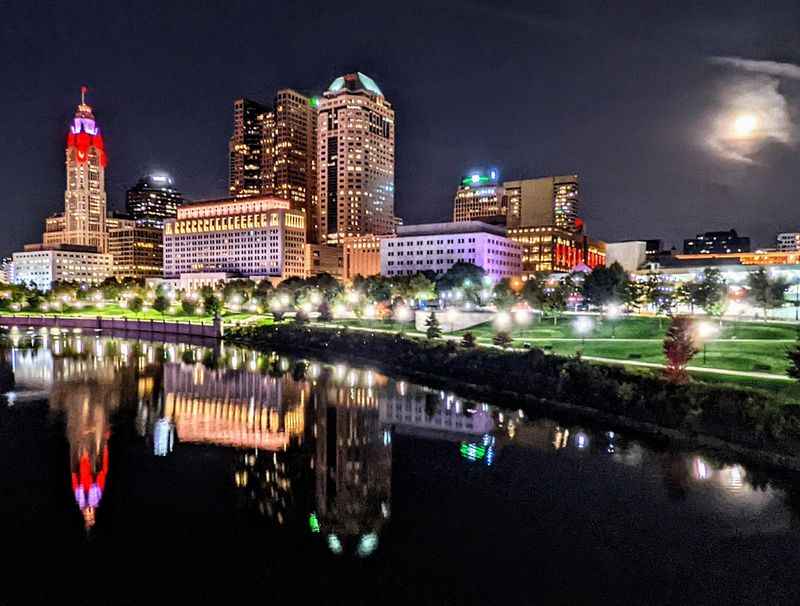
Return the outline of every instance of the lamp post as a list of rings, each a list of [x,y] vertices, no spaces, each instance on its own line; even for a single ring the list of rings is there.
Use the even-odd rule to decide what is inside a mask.
[[[699,339],[701,339],[703,344],[703,365],[706,366],[707,354],[706,344],[709,339],[716,334],[717,328],[710,322],[703,321],[698,324],[696,328],[696,332]]]
[[[585,340],[586,334],[590,332],[593,327],[593,323],[592,319],[586,316],[582,316],[573,321],[573,327],[576,332],[581,335],[581,341],[582,349],[585,345]]]

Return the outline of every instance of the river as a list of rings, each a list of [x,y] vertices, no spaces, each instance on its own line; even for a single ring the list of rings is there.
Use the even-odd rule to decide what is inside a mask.
[[[511,600],[517,604],[797,604],[800,600],[796,571],[800,562],[800,481],[795,475],[752,469],[743,464],[622,435],[610,427],[581,426],[555,418],[536,418],[362,368],[268,355],[212,343],[174,344],[44,330],[6,334],[2,350],[3,399],[0,403],[0,534],[5,554],[0,603],[154,604],[212,600],[227,604],[284,601],[294,604],[493,604]]]

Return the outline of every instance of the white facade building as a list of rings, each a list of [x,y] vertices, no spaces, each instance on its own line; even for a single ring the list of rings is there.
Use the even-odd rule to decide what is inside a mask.
[[[800,251],[800,232],[788,232],[778,234],[777,241],[778,250],[782,252],[787,252]]]
[[[247,276],[281,277],[304,276],[305,217],[303,210],[291,210],[289,201],[269,196],[258,196],[247,198],[234,198],[185,204],[177,209],[177,218],[165,221],[164,238],[164,277],[177,278],[184,274],[215,273],[232,273]]]
[[[424,271],[432,271],[439,274],[444,273],[457,262],[466,262],[481,267],[494,281],[520,276],[522,272],[522,247],[507,237],[505,228],[476,221],[426,224],[399,227],[395,236],[385,238],[380,242],[381,275],[388,276],[409,275]]]
[[[13,283],[28,285],[32,283],[39,289],[45,291],[50,290],[53,282],[70,281],[95,284],[101,282],[113,274],[113,257],[109,254],[99,253],[92,247],[65,244],[49,246],[37,245],[27,246],[25,251],[13,253]]]

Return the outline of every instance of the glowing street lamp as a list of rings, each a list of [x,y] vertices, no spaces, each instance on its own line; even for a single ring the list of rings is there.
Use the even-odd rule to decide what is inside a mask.
[[[706,349],[707,341],[717,334],[717,328],[714,324],[704,321],[697,324],[695,331],[698,339],[702,341],[703,347],[703,365],[706,365],[707,352]]]
[[[581,335],[581,339],[582,347],[585,346],[585,339],[586,335],[593,329],[594,323],[590,317],[586,316],[581,316],[573,322],[573,327],[574,331]]]
[[[499,330],[507,330],[511,326],[512,320],[511,314],[505,311],[501,311],[496,314],[494,321],[495,327]]]

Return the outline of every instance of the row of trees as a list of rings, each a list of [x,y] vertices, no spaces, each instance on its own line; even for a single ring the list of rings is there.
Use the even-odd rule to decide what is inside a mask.
[[[208,315],[220,314],[226,309],[271,312],[281,315],[291,309],[318,309],[321,313],[337,305],[347,306],[357,312],[367,305],[377,305],[379,310],[390,310],[400,303],[414,307],[425,301],[438,300],[448,305],[494,305],[499,309],[508,309],[522,301],[551,316],[557,323],[558,316],[570,306],[589,306],[605,311],[616,305],[631,311],[648,308],[663,316],[672,316],[679,305],[702,310],[708,315],[719,316],[725,312],[732,299],[729,287],[719,269],[707,269],[694,281],[677,284],[662,274],[652,273],[643,281],[632,280],[619,264],[596,268],[589,274],[574,273],[555,280],[550,274],[535,274],[527,280],[506,279],[492,285],[482,269],[469,263],[457,263],[444,273],[422,272],[407,276],[356,276],[350,289],[327,273],[309,278],[291,277],[274,286],[267,280],[255,281],[248,279],[232,280],[214,287],[206,286],[195,292],[175,291],[166,286],[148,287],[143,280],[111,278],[96,286],[68,283],[56,284],[48,294],[22,286],[9,285],[0,299],[0,307],[58,310],[97,304],[119,302],[135,313],[147,305],[162,313],[179,310],[186,314],[194,314],[201,310]],[[746,289],[737,290],[737,297],[764,311],[783,305],[789,284],[780,278],[773,278],[761,268],[748,276]]]

